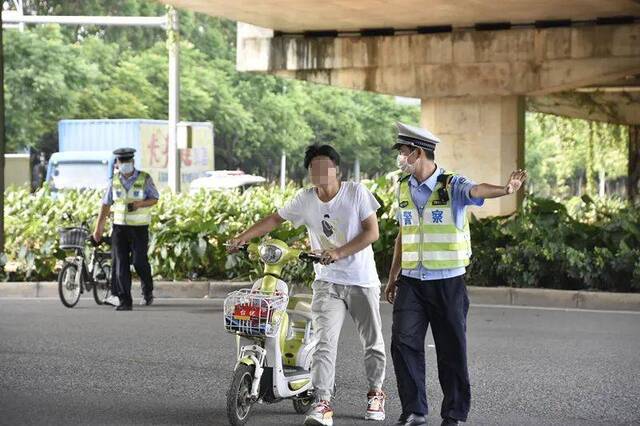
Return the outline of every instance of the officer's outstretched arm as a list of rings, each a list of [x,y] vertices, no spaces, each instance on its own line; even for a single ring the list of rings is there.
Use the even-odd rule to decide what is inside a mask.
[[[473,186],[470,191],[470,196],[473,198],[479,198],[483,199],[492,198],[497,198],[517,192],[522,187],[528,176],[526,170],[517,170],[512,172],[506,185],[500,186],[484,183]]]

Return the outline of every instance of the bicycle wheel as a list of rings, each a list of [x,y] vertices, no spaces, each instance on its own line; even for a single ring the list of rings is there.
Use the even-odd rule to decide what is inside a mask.
[[[60,299],[64,306],[71,308],[75,306],[78,302],[81,294],[81,287],[82,283],[76,283],[76,276],[79,272],[76,264],[72,263],[66,262],[59,274],[58,279],[58,290]]]
[[[93,286],[93,295],[95,302],[99,305],[103,305],[105,301],[111,294],[111,265],[106,262],[95,266],[101,268],[101,271],[99,279],[96,279]]]

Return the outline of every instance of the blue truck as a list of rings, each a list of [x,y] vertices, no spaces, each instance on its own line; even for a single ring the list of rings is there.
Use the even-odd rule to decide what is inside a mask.
[[[135,164],[137,168],[150,173],[159,188],[166,187],[168,183],[168,122],[164,120],[126,119],[103,119],[101,120],[61,120],[58,125],[59,143],[59,152],[54,153],[49,161],[46,179],[53,191],[69,189],[102,189],[106,187],[113,174],[115,158],[112,154],[113,150],[122,147],[136,148]],[[181,161],[181,189],[188,192],[190,182],[205,175],[207,171],[214,170],[214,126],[209,122],[187,123],[192,129],[191,148],[179,150]]]

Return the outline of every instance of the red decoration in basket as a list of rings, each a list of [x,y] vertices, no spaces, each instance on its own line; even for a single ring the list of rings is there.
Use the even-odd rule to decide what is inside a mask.
[[[239,304],[235,305],[233,315],[234,319],[239,320],[250,320],[253,322],[259,322],[260,319],[270,320],[270,312],[267,308],[263,308],[259,306],[246,303],[244,304]]]

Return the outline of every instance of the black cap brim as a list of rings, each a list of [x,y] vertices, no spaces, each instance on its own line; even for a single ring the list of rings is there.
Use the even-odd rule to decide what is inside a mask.
[[[411,143],[408,143],[398,142],[394,144],[392,149],[398,149],[402,146],[414,147],[416,146]]]

